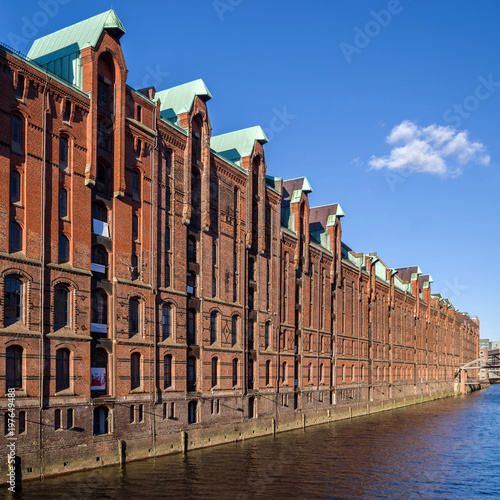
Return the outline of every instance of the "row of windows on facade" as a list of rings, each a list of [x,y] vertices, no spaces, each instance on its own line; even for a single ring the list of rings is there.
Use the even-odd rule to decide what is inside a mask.
[[[99,406],[93,409],[93,435],[109,434],[112,430],[112,414],[109,408],[105,406]],[[63,409],[54,409],[54,431],[60,431],[64,429],[70,430],[75,428],[74,410],[70,408],[65,411],[66,417],[66,424],[63,423]],[[130,406],[130,424],[144,423],[145,419],[145,412],[143,404]],[[199,412],[198,401],[194,400],[188,402],[188,423],[193,424],[199,422]],[[163,403],[162,408],[164,420],[170,419],[171,420],[176,419],[175,401],[168,403]],[[17,418],[17,430],[19,435],[25,435],[27,432],[27,426],[26,411],[19,411]],[[12,437],[13,433],[10,414],[4,414],[4,434]],[[248,403],[248,418],[254,418],[256,409],[255,396],[250,396]],[[211,414],[220,414],[220,399],[213,399],[211,402]]]
[[[11,389],[22,390],[24,386],[24,349],[18,345],[13,345],[6,348],[6,390]],[[71,385],[72,358],[70,349],[60,347],[56,352],[56,393],[70,389]],[[141,354],[136,352],[131,354],[130,361],[130,391],[143,389],[143,380],[142,371],[143,363]],[[172,388],[174,379],[174,358],[170,353],[164,356],[163,366],[164,370],[163,381],[165,390]],[[197,389],[197,359],[189,356],[187,364],[187,391],[193,391]],[[218,357],[213,357],[211,361],[211,388],[217,388],[220,383],[220,365]],[[239,381],[239,359],[235,357],[232,361],[232,386],[237,388]],[[253,389],[254,377],[254,360],[249,360],[247,366],[248,387]],[[271,360],[265,360],[265,386],[271,385]],[[103,368],[107,369],[107,354],[102,360],[95,356],[92,365],[104,365]],[[282,363],[282,383],[287,385],[287,362]],[[319,375],[322,382],[323,366],[321,363]],[[309,364],[309,377],[311,369]],[[104,387],[108,387],[107,382]]]
[[[4,327],[9,326],[17,322],[24,322],[24,284],[21,278],[16,276],[8,276],[4,283]],[[61,284],[54,287],[53,316],[54,329],[57,329],[70,326],[72,315],[72,291],[69,286]],[[91,332],[105,336],[108,332],[108,294],[102,289],[98,288],[92,291],[91,298]],[[129,321],[129,332],[130,336],[142,333],[142,318],[144,305],[142,299],[132,297],[129,301],[128,315]],[[173,337],[173,315],[175,310],[172,304],[163,304],[162,308],[161,329],[163,340]],[[187,313],[187,341],[191,344],[196,344],[196,325],[197,311],[190,308]],[[210,316],[210,344],[220,341],[220,315],[213,311]],[[234,346],[238,343],[240,318],[236,315],[231,318],[231,345]],[[254,349],[254,322],[249,320],[247,332],[248,344],[249,349]],[[264,349],[270,348],[271,324],[267,321],[265,325]]]

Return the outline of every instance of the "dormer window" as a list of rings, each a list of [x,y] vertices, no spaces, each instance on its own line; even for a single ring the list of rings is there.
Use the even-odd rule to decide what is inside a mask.
[[[141,106],[137,106],[137,111],[136,113],[137,121],[141,122],[142,118],[142,108]]]

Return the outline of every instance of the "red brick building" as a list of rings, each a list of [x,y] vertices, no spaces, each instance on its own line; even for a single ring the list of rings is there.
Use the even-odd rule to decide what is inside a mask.
[[[358,254],[342,243],[341,205],[309,207],[312,189],[305,177],[286,181],[267,174],[264,146],[268,139],[259,126],[212,137],[207,102],[213,97],[201,79],[160,92],[152,87],[138,91],[126,85],[127,70],[119,39],[126,31],[112,10],[35,41],[26,59],[0,45],[0,270],[0,384],[15,392],[17,453],[20,473],[28,478],[204,446],[323,421],[348,410],[385,405],[453,392],[457,367],[478,357],[479,321],[455,310],[449,301],[431,293],[432,278],[415,267],[391,269],[375,254]],[[9,414],[5,412],[5,441],[9,435]]]

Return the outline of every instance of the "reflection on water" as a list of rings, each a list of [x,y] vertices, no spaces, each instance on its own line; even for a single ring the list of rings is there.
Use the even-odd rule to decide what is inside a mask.
[[[483,497],[500,498],[500,470],[496,440],[500,424],[500,384],[466,397],[451,398],[407,408],[287,433],[209,449],[192,451],[185,456],[176,455],[130,463],[123,467],[111,467],[23,484],[22,499],[74,499],[228,498],[396,498],[463,499]]]

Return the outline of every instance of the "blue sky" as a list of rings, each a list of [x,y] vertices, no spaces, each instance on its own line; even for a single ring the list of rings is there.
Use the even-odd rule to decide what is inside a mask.
[[[499,143],[500,67],[498,62],[500,3],[494,0],[471,1],[455,0],[348,0],[299,2],[295,0],[206,0],[119,2],[60,0],[25,1],[4,3],[0,20],[0,40],[27,54],[32,40],[113,7],[127,30],[122,43],[129,72],[128,83],[137,88],[152,84],[159,90],[202,77],[214,97],[208,105],[214,135],[260,123],[271,139],[265,148],[268,174],[290,178],[306,175],[315,191],[310,196],[311,206],[339,202],[344,210],[343,240],[357,252],[376,252],[391,267],[418,265],[435,279],[431,290],[445,294],[458,309],[480,317],[482,338],[499,339],[499,290],[494,273],[499,243]]]

